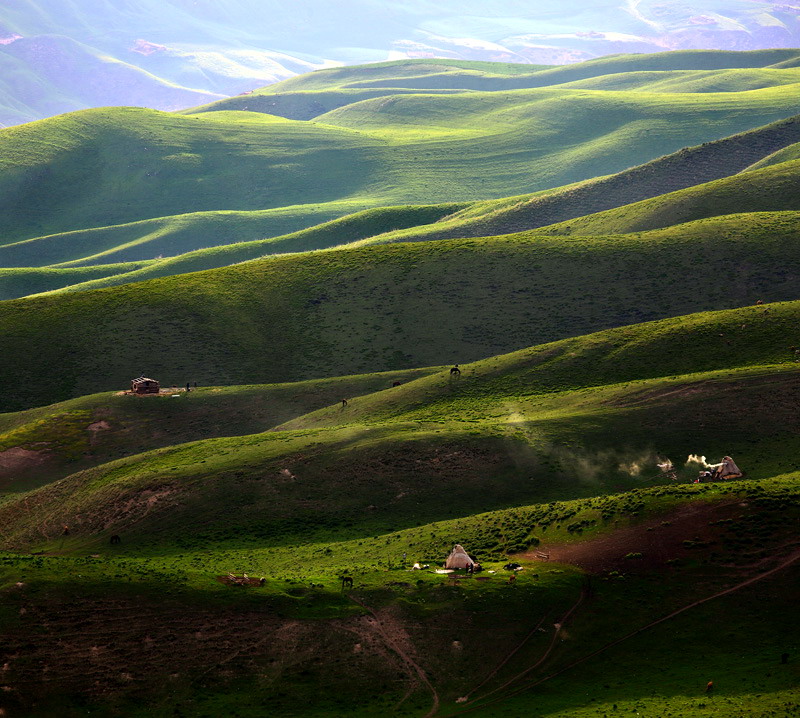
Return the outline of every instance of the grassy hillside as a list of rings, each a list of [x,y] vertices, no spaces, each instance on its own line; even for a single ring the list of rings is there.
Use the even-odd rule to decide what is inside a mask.
[[[114,272],[99,266],[91,271],[107,278],[83,281],[67,272],[48,273],[49,283],[26,282],[25,277],[40,277],[39,271],[7,272],[7,299],[67,286],[73,289],[88,289],[224,266],[270,254],[315,249],[356,242],[377,243],[499,234],[539,226],[625,204],[760,166],[759,157],[772,165],[782,150],[800,136],[800,121],[791,118],[761,128],[679,152],[614,175],[540,193],[494,200],[433,206],[409,206],[368,210],[322,225],[280,236],[282,230],[324,218],[331,207],[306,205],[263,211],[240,212],[222,211],[189,214],[108,227],[57,234],[0,246],[0,262],[7,266],[48,265],[58,268],[147,259],[147,264]],[[202,243],[216,246],[184,253]],[[255,235],[270,239],[244,241]],[[179,254],[162,259],[158,256],[175,252]]]
[[[242,716],[257,716],[267,704],[275,714],[379,716],[391,712],[407,716],[462,714],[525,716],[534,710],[548,716],[589,716],[603,710],[694,716],[700,703],[708,716],[786,714],[794,704],[795,665],[779,665],[780,653],[796,650],[791,594],[799,579],[791,555],[780,545],[797,513],[797,475],[775,481],[651,490],[587,501],[523,507],[345,542],[312,545],[258,546],[211,552],[185,545],[172,554],[148,553],[124,545],[89,556],[71,552],[41,556],[4,554],[0,570],[13,628],[4,638],[16,657],[9,663],[7,704],[30,715],[74,715],[111,704],[131,715],[237,711]],[[513,587],[487,549],[495,544],[503,554],[504,538],[532,532],[556,541],[539,544],[554,555],[563,536],[585,554],[604,546],[603,533],[617,542],[608,564],[590,579],[574,564],[513,556],[525,566]],[[454,540],[480,540],[487,573],[476,579],[449,581],[429,572],[409,572],[401,557],[441,559]],[[265,588],[240,589],[213,580],[232,570],[268,576]],[[663,545],[662,561],[625,559],[621,551],[647,550],[651,534]],[[35,698],[16,686],[50,664],[49,679]],[[356,578],[356,588],[342,595],[336,575],[344,564]],[[564,529],[570,520],[600,524],[583,538]],[[52,634],[74,636],[68,643],[42,639],[42,620]],[[75,656],[92,655],[91,671],[75,669]],[[151,677],[167,672],[172,676],[168,689]],[[708,678],[715,681],[713,700],[702,693]],[[264,680],[261,666],[269,666],[271,680]],[[118,678],[121,661],[129,678]]]
[[[344,199],[362,185],[377,143],[355,133],[261,116],[257,118],[205,115],[203,119],[174,116],[149,110],[121,108],[85,111],[1,131],[0,183],[6,207],[16,207],[3,232],[3,243],[63,231],[125,223],[141,219],[206,210],[250,210]]]
[[[410,92],[447,93],[463,91],[492,92],[559,86],[565,89],[583,89],[621,91],[629,90],[668,93],[740,92],[798,82],[797,68],[791,65],[800,57],[796,49],[754,52],[684,51],[640,55],[617,55],[575,64],[557,66],[475,62],[440,59],[401,60],[367,65],[327,68],[269,85],[245,96],[234,97],[184,111],[188,113],[221,110],[240,110],[265,113],[298,120],[309,120],[335,109],[371,98],[406,94]]]
[[[795,143],[775,152],[750,166],[748,169],[759,169],[771,165],[798,159],[800,159],[800,143]]]
[[[616,172],[688,146],[719,139],[796,113],[796,86],[786,85],[739,92],[693,93],[622,92],[548,87],[502,91],[393,96],[360,101],[317,117],[315,123],[288,121],[260,113],[219,111],[183,116],[124,108],[86,111],[0,131],[0,190],[15,211],[3,231],[2,244],[46,235],[200,211],[269,209],[302,204],[329,204],[329,217],[363,208],[404,203],[434,203],[493,198],[545,189]]]
[[[796,428],[793,426],[799,373],[794,365],[730,371],[741,359],[731,353],[713,353],[719,366],[729,367],[709,374],[626,382],[589,390],[540,393],[559,381],[552,346],[465,366],[458,380],[441,373],[354,401],[326,427],[201,442],[124,459],[78,474],[1,506],[4,547],[38,553],[0,555],[0,580],[36,616],[48,614],[50,631],[62,635],[81,624],[80,636],[112,652],[95,661],[103,685],[107,664],[124,659],[136,686],[141,672],[162,671],[161,638],[149,640],[142,655],[133,646],[167,623],[193,637],[190,650],[171,651],[171,670],[185,685],[165,701],[158,691],[146,693],[145,703],[213,702],[219,711],[231,703],[234,688],[223,680],[192,689],[198,670],[215,675],[219,643],[242,625],[267,625],[271,648],[254,650],[282,674],[280,696],[272,684],[253,684],[251,663],[225,663],[234,682],[236,702],[268,700],[280,715],[287,700],[304,715],[322,715],[337,708],[328,699],[300,701],[305,676],[317,685],[348,675],[358,657],[358,674],[392,665],[392,650],[412,649],[414,663],[435,679],[442,714],[459,714],[456,698],[468,694],[472,713],[496,715],[498,699],[512,716],[538,709],[584,716],[582,703],[554,675],[569,669],[569,684],[597,694],[601,706],[644,707],[689,717],[701,698],[706,672],[716,685],[719,713],[726,716],[731,705],[780,710],[790,704],[794,671],[776,670],[780,653],[796,648],[787,638],[786,607],[798,578],[792,552],[798,504]],[[679,356],[733,319],[726,314],[697,318],[678,343],[665,322],[647,332],[631,327],[621,353],[619,331],[608,333],[605,367],[594,380],[641,372],[630,359],[638,351],[650,356],[648,371],[656,375],[677,367],[661,347],[667,341]],[[684,484],[698,469],[682,463],[687,452],[731,453],[748,473],[748,480],[697,486]],[[455,541],[477,555],[489,572],[477,579],[449,581],[408,567],[416,559],[436,566]],[[426,713],[432,696],[423,686],[402,680],[384,687],[394,705],[409,690],[401,715]],[[27,665],[39,665],[43,645],[17,620],[9,639]],[[110,647],[101,623],[78,607],[128,616],[135,601],[142,623],[128,619]],[[40,700],[84,690],[81,676],[61,667]],[[231,571],[267,577],[264,589],[231,589],[214,579]],[[704,602],[725,637],[719,653],[695,641],[699,625],[710,621]],[[284,641],[313,622],[315,661]],[[745,623],[759,650],[740,648],[732,665],[729,641]],[[368,634],[359,603],[377,614],[391,637]],[[570,374],[573,388],[600,358],[579,354]],[[510,557],[526,567],[512,588],[500,568]],[[656,460],[672,456],[678,484],[657,471]],[[388,705],[356,700],[361,715],[380,715]],[[566,627],[557,651],[547,650],[554,622]],[[345,595],[338,590],[341,573],[354,575],[357,585]],[[95,701],[126,700],[125,682]],[[675,652],[666,675],[652,651]],[[194,643],[210,620],[215,627],[215,641]],[[570,349],[597,347],[597,336],[572,341]],[[636,648],[637,672],[632,676],[627,652]],[[120,532],[121,547],[107,545],[108,535]],[[553,502],[565,496],[590,495],[582,501]],[[753,616],[783,616],[779,621],[754,621]],[[526,496],[551,502],[526,506]],[[736,601],[724,603],[724,592],[734,590]]]
[[[555,224],[540,230],[545,233],[565,235],[569,234],[586,235],[619,232],[640,232],[706,218],[751,211],[794,210],[800,208],[800,160],[790,160],[722,179],[670,193],[621,207]]]
[[[800,483],[800,205],[794,49],[753,54],[693,53],[614,57],[574,67],[546,69],[442,62],[394,63],[314,74],[277,89],[287,108],[319,93],[392,91],[333,109],[311,123],[225,109],[180,116],[125,108],[77,114],[0,133],[0,196],[13,207],[0,252],[0,297],[41,287],[40,295],[0,302],[0,492],[0,642],[5,648],[0,714],[33,716],[276,716],[592,718],[637,714],[678,718],[792,715],[797,706]],[[435,572],[456,542],[484,564],[478,576]],[[700,469],[729,454],[746,474],[739,480],[693,483]],[[120,392],[141,372],[174,387],[160,396],[134,397]],[[699,145],[642,164],[679,141]],[[790,118],[718,141],[712,139],[792,114]]]
[[[10,546],[42,536],[56,537],[64,522],[85,540],[108,528],[154,542],[172,541],[186,521],[199,522],[214,536],[231,538],[238,532],[269,536],[323,530],[371,532],[373,527],[395,528],[495,507],[589,495],[670,480],[655,467],[659,459],[672,458],[681,479],[692,478],[698,467],[682,467],[682,456],[732,454],[754,479],[799,469],[795,409],[798,393],[798,371],[788,343],[796,340],[798,302],[771,305],[693,315],[616,329],[541,346],[463,366],[460,378],[440,370],[386,391],[387,377],[354,378],[350,389],[368,388],[370,380],[385,389],[287,421],[281,431],[205,440],[124,458],[79,473],[21,499],[5,504],[3,521]],[[122,438],[123,446],[133,447],[137,434],[169,432],[178,442],[215,425],[207,409],[209,401],[222,406],[217,426],[224,426],[228,400],[241,412],[250,390],[235,390],[229,398],[190,393],[178,399],[187,406],[153,421],[153,427]],[[13,437],[17,431],[38,451],[48,430],[36,421],[40,415],[55,428],[65,425],[60,407],[11,418],[10,446],[25,446]],[[329,386],[304,385],[289,407],[269,410],[270,421],[346,390],[342,380]],[[153,412],[152,405],[175,400],[121,398],[106,405],[106,423],[135,423],[115,417],[119,401],[123,412]],[[63,433],[73,448],[76,424],[94,420],[84,399]],[[193,426],[168,430],[187,411]],[[292,386],[270,389],[264,398],[285,396]],[[234,535],[226,527],[230,510],[238,515]],[[161,524],[162,511],[170,514],[169,524]],[[313,399],[302,399],[306,390],[316,392]],[[105,457],[116,448],[113,437]],[[446,492],[448,503],[435,501]],[[258,416],[244,425],[256,426]]]
[[[125,387],[132,376],[144,372],[166,383],[232,384],[287,381],[469,361],[530,345],[610,327],[695,311],[749,305],[758,300],[791,300],[798,294],[796,261],[797,213],[770,213],[706,221],[650,233],[581,239],[539,236],[531,232],[494,238],[399,244],[283,256],[226,268],[104,289],[0,303],[0,326],[5,337],[1,362],[4,409],[15,410],[103,390]],[[709,281],[709,277],[730,277],[732,281]]]
[[[261,432],[300,415],[340,400],[391,388],[394,382],[405,382],[437,370],[430,368],[272,385],[224,387],[196,387],[186,394],[183,385],[177,389],[178,401],[171,394],[158,397],[134,397],[117,393],[96,394],[28,411],[0,414],[0,494],[17,493],[88,467],[152,449],[217,436],[231,436]]]
[[[148,263],[140,262],[129,262],[97,266],[70,268],[30,268],[8,269],[0,268],[0,301],[9,299],[13,299],[35,293],[46,292],[58,289],[64,286],[89,282],[100,278],[116,276],[140,270]]]
[[[444,59],[401,60],[368,65],[324,69],[289,79],[258,91],[258,95],[283,95],[287,93],[325,91],[336,89],[364,89],[369,88],[431,90],[461,89],[483,91],[504,91],[551,86],[602,77],[649,72],[671,73],[673,77],[705,74],[737,68],[767,70],[762,74],[757,71],[753,74],[765,78],[782,74],[768,72],[771,66],[795,62],[799,55],[795,48],[751,52],[689,51],[610,56],[579,63],[554,67],[499,63],[460,62]]]
[[[372,242],[414,241],[455,237],[486,236],[536,228],[617,207],[729,176],[748,169],[754,169],[794,158],[792,152],[795,137],[800,133],[800,119],[793,117],[753,130],[679,151],[607,177],[602,177],[527,197],[523,196],[494,202],[473,203],[470,207],[429,226],[391,232],[372,238]],[[744,196],[745,205],[741,209],[760,210],[763,206]],[[790,193],[784,197],[788,210],[794,201]]]
[[[232,258],[222,264],[229,264],[270,254],[270,242],[275,243],[277,252],[317,249],[357,240],[400,227],[423,225],[465,207],[466,203],[427,206],[410,205],[365,210],[331,222],[331,207],[302,205],[270,210],[242,212],[222,211],[193,213],[106,227],[56,234],[0,246],[0,262],[7,267],[49,266],[59,268],[135,261],[155,265],[164,254],[172,261],[186,261],[191,268],[192,258],[182,256],[197,251],[195,261],[203,254],[209,255],[209,266],[195,265],[194,270],[215,267],[213,254],[230,252]],[[322,222],[306,230],[293,231],[298,227],[303,227],[311,220]],[[208,249],[196,250],[199,244],[208,244]],[[252,240],[253,236],[269,238]]]

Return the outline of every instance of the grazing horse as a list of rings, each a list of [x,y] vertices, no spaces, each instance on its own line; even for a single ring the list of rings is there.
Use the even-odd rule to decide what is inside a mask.
[[[110,537],[110,544],[114,545],[116,544],[120,544],[121,542],[121,538],[120,536],[115,534]]]
[[[348,576],[343,576],[342,579],[342,590],[341,588],[342,592],[346,587],[353,588],[353,578]]]
[[[460,378],[461,372],[458,364],[457,364],[450,369],[450,374],[451,378],[454,376],[459,376]]]
[[[392,387],[396,387],[401,385],[401,382],[399,381],[395,381],[392,383]]]

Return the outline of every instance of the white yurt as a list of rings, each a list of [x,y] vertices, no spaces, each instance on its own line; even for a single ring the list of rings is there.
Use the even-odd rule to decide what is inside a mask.
[[[465,550],[460,544],[456,544],[446,560],[445,565],[445,569],[464,569],[474,564],[474,562],[469,556]]]

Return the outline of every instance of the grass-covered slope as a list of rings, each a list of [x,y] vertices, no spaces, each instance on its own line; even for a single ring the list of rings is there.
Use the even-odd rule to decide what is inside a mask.
[[[793,149],[800,131],[800,119],[793,117],[763,127],[679,151],[606,177],[601,177],[528,197],[520,197],[492,202],[474,203],[468,208],[428,226],[391,232],[372,238],[371,242],[408,241],[494,235],[536,228],[613,208],[726,177],[748,169],[754,169],[794,158]],[[741,207],[755,211],[763,208],[757,202]],[[783,197],[790,209],[794,198],[790,193]]]
[[[780,664],[780,653],[796,651],[792,595],[798,579],[794,555],[784,544],[797,517],[797,474],[777,480],[712,486],[660,488],[607,498],[498,511],[345,542],[265,547],[262,543],[214,551],[187,538],[173,553],[147,552],[136,546],[98,547],[91,557],[62,546],[57,556],[3,555],[0,569],[7,619],[4,640],[13,656],[6,669],[6,705],[32,716],[76,715],[111,705],[129,715],[165,717],[177,713],[233,713],[254,718],[267,706],[276,715],[422,716],[435,715],[585,716],[645,711],[679,718],[744,716],[790,715],[795,702],[796,666]],[[530,555],[511,555],[525,566],[512,587],[497,557],[535,540],[554,556],[565,537],[577,554],[605,553],[606,567],[579,568],[573,563],[535,561]],[[475,546],[488,570],[477,579],[449,581],[432,573],[407,570],[416,558],[438,563],[456,540]],[[231,588],[214,579],[231,571],[268,577],[264,588]],[[47,679],[36,693],[18,690],[47,666]],[[356,577],[355,589],[339,592],[342,567]],[[91,670],[76,661],[83,655],[91,656]],[[708,679],[715,682],[712,697],[703,693]],[[151,679],[169,673],[169,684]],[[70,636],[70,641],[52,641],[53,635]]]
[[[2,234],[3,243],[76,229],[108,226],[137,220],[205,210],[253,210],[342,199],[357,192],[370,177],[369,165],[377,161],[375,141],[357,133],[261,116],[255,118],[220,115],[208,115],[189,118],[133,108],[118,108],[84,111],[0,131],[0,186],[8,219]]]
[[[639,202],[555,224],[539,230],[547,234],[576,235],[640,232],[698,220],[745,212],[792,210],[800,209],[800,160],[790,160],[666,194]]]
[[[7,547],[31,546],[57,539],[64,524],[72,527],[71,540],[80,544],[102,542],[107,533],[124,532],[130,541],[169,544],[191,523],[215,542],[256,534],[275,542],[332,531],[337,535],[367,535],[377,528],[391,529],[523,503],[590,495],[672,481],[655,464],[671,458],[681,481],[695,477],[698,466],[682,465],[688,454],[733,455],[753,480],[800,469],[794,407],[800,390],[793,354],[786,345],[796,328],[797,302],[771,306],[767,314],[757,307],[687,317],[607,331],[465,365],[459,378],[442,371],[294,419],[276,431],[183,444],[111,461],[7,502],[0,513]],[[192,394],[171,401],[192,403]],[[166,432],[170,417],[161,419],[160,426]],[[203,422],[213,421],[199,406]]]
[[[796,113],[796,86],[784,85],[740,92],[686,93],[625,92],[546,87],[505,91],[393,96],[360,101],[317,117],[314,123],[285,120],[260,113],[220,111],[184,116],[124,108],[85,111],[0,131],[0,187],[6,212],[14,206],[2,234],[2,244],[46,235],[200,211],[225,210],[260,210],[302,204],[330,204],[330,216],[363,208],[404,203],[431,203],[493,198],[545,189],[616,172],[688,146],[719,139]]]
[[[24,281],[24,276],[39,277],[41,273],[27,270],[8,274],[6,298],[14,298],[51,289],[89,289],[229,265],[269,254],[311,250],[356,242],[371,243],[493,235],[537,227],[618,206],[759,167],[759,158],[770,165],[800,137],[800,122],[794,117],[751,131],[675,153],[617,174],[527,196],[445,205],[389,207],[363,211],[320,225],[281,235],[282,231],[327,218],[337,211],[329,205],[305,205],[261,211],[238,212],[228,211],[203,212],[52,235],[0,246],[0,262],[8,267],[45,266],[59,269],[78,266],[148,260],[146,265],[113,271],[96,266],[91,272],[106,278],[83,281],[67,272],[50,272],[48,284]],[[251,240],[254,235],[269,239]],[[751,211],[760,208],[751,202]]]
[[[218,436],[231,436],[261,432],[298,416],[341,400],[390,388],[397,382],[403,383],[437,370],[430,368],[272,385],[221,387],[196,387],[187,393],[182,385],[176,392],[178,401],[172,393],[154,397],[136,397],[119,393],[96,394],[36,409],[0,415],[0,494],[19,492],[56,479],[84,468],[152,449]]]
[[[165,382],[219,384],[278,382],[469,361],[539,343],[611,327],[697,311],[792,299],[798,295],[796,261],[797,217],[793,212],[716,219],[632,236],[579,238],[544,237],[531,233],[494,238],[396,244],[284,256],[231,267],[98,290],[11,301],[0,304],[4,351],[0,357],[3,408],[11,410],[126,386],[131,377],[143,372]]]
[[[328,222],[334,212],[330,207],[303,205],[270,210],[237,212],[233,211],[202,212],[51,235],[0,246],[0,263],[7,267],[28,267],[47,266],[56,268],[105,265],[118,262],[147,262],[155,270],[162,256],[184,268],[179,270],[163,271],[163,275],[223,266],[273,253],[313,250],[355,241],[391,230],[433,222],[464,207],[466,202],[437,205],[408,205],[365,210]],[[300,229],[310,221],[321,222],[307,229]],[[224,259],[214,259],[220,253]]]
[[[68,268],[32,267],[0,269],[0,301],[22,297],[27,295],[56,290],[66,286],[94,281],[103,278],[113,277],[139,271],[148,263],[144,262],[128,262],[96,266]]]
[[[698,83],[699,87],[679,91],[738,91],[797,81],[791,63],[799,58],[796,48],[753,52],[688,51],[612,56],[557,67],[502,63],[467,62],[444,59],[399,60],[362,66],[351,66],[323,69],[271,85],[243,98],[231,98],[204,108],[248,109],[305,120],[334,108],[330,105],[342,106],[368,97],[368,93],[382,91],[385,96],[411,91],[451,91],[458,90],[500,92],[585,82],[590,88],[629,89],[668,81],[667,93],[676,91],[675,85]]]

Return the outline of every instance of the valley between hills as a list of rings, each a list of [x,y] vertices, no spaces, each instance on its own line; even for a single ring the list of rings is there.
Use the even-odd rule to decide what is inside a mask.
[[[66,716],[538,716],[550,718],[791,716],[800,713],[800,536],[800,49],[741,52],[688,51],[612,56],[557,67],[443,60],[411,60],[317,70],[241,96],[174,113],[128,107],[82,110],[0,131],[0,561],[0,716]],[[457,543],[482,570],[441,569]],[[155,394],[137,396],[130,381],[141,375],[161,382]],[[726,479],[706,475],[727,456],[741,469]]]

